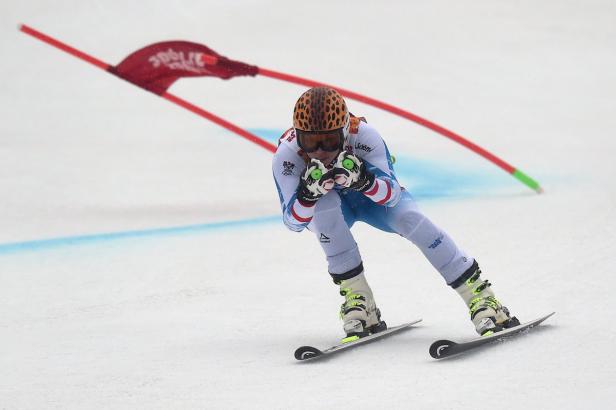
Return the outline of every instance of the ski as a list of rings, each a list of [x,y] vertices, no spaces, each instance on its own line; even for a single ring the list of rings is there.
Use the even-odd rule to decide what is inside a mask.
[[[524,331],[534,327],[538,325],[556,313],[554,312],[536,319],[511,328],[506,329],[488,336],[482,336],[463,342],[456,342],[449,340],[440,340],[436,341],[430,346],[429,351],[430,355],[436,359],[440,359],[463,353],[475,348],[507,338],[517,335]]]
[[[423,319],[420,319],[393,327],[390,327],[383,331],[366,336],[354,341],[345,343],[340,343],[323,350],[317,348],[312,346],[303,346],[296,349],[294,355],[297,360],[302,361],[311,361],[329,356],[333,354],[375,341],[381,339],[410,328],[421,321]]]

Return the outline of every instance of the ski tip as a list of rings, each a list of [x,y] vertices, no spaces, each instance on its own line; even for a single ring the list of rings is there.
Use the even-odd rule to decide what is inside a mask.
[[[296,359],[301,361],[313,358],[319,356],[323,354],[323,352],[316,348],[311,346],[304,346],[300,347],[295,351],[294,356]]]
[[[458,343],[448,340],[439,340],[433,343],[432,343],[429,349],[429,352],[432,357],[436,359],[439,359],[447,356],[447,354],[451,347],[456,345]]]
[[[555,314],[557,312],[552,312],[548,314],[539,319],[535,325],[537,325],[541,323],[549,318]]]

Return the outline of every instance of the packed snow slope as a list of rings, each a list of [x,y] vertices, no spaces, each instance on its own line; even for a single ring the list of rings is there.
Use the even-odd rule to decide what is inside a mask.
[[[344,1],[65,1],[59,2],[4,0],[0,5],[0,91],[0,409],[268,409],[363,408],[418,409],[552,409],[611,408],[616,374],[613,291],[616,287],[616,112],[616,3],[610,0]],[[296,363],[291,354],[300,345],[328,346],[342,336],[337,313],[342,299],[329,278],[320,247],[310,233],[295,234],[284,229],[270,167],[271,153],[182,109],[17,31],[18,23],[25,23],[114,65],[146,44],[173,39],[202,43],[231,58],[333,84],[389,102],[460,133],[536,178],[546,190],[540,196],[478,156],[423,127],[349,99],[350,110],[378,127],[396,158],[398,174],[425,212],[479,262],[497,294],[523,322],[555,310],[557,314],[535,331],[462,357],[440,362],[428,357],[428,344],[439,338],[465,339],[475,335],[463,303],[409,242],[359,223],[354,229],[368,276],[385,319],[392,325],[421,317],[421,327],[313,365]],[[294,102],[305,88],[258,76],[224,81],[212,78],[181,79],[169,91],[269,139],[289,126]]]

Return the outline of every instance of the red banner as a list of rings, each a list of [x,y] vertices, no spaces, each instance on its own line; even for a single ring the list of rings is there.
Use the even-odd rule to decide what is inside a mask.
[[[206,46],[196,43],[184,41],[170,41],[152,44],[136,51],[128,56],[118,65],[108,70],[114,74],[128,81],[159,95],[163,94],[177,79],[184,77],[213,76],[225,79],[245,75],[254,76],[258,74],[258,67],[232,60],[218,54]]]

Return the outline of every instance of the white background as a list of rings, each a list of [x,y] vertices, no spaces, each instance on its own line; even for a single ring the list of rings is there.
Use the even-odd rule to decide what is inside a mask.
[[[616,191],[615,177],[616,3],[607,0],[356,1],[144,1],[2,1],[0,14],[0,409],[54,409],[287,408],[548,409],[609,408],[616,398],[612,289],[615,285]],[[420,179],[440,187],[417,197],[421,208],[479,262],[498,296],[523,322],[554,310],[558,314],[532,333],[456,359],[436,363],[428,355],[428,344],[441,337],[465,339],[475,335],[464,305],[410,243],[360,224],[353,228],[376,299],[390,325],[422,317],[420,328],[313,365],[296,363],[291,354],[300,345],[328,346],[342,335],[337,312],[342,299],[329,278],[321,250],[310,233],[289,233],[275,217],[280,211],[270,169],[270,153],[186,111],[17,31],[18,23],[25,23],[114,65],[138,48],[159,41],[177,39],[202,43],[231,58],[344,87],[397,105],[460,133],[540,180],[546,192],[539,196],[486,161],[429,130],[363,104],[347,101],[352,112],[364,116],[382,132],[402,171],[423,160],[422,175],[400,171],[400,178],[412,192]],[[293,104],[304,88],[262,77],[223,81],[213,78],[181,79],[170,91],[247,129],[283,130],[289,126]],[[108,235],[85,241],[82,236],[144,230],[151,234],[120,239]],[[157,228],[211,224],[201,228],[164,232]],[[469,174],[472,178],[437,180],[444,170],[449,175]]]

